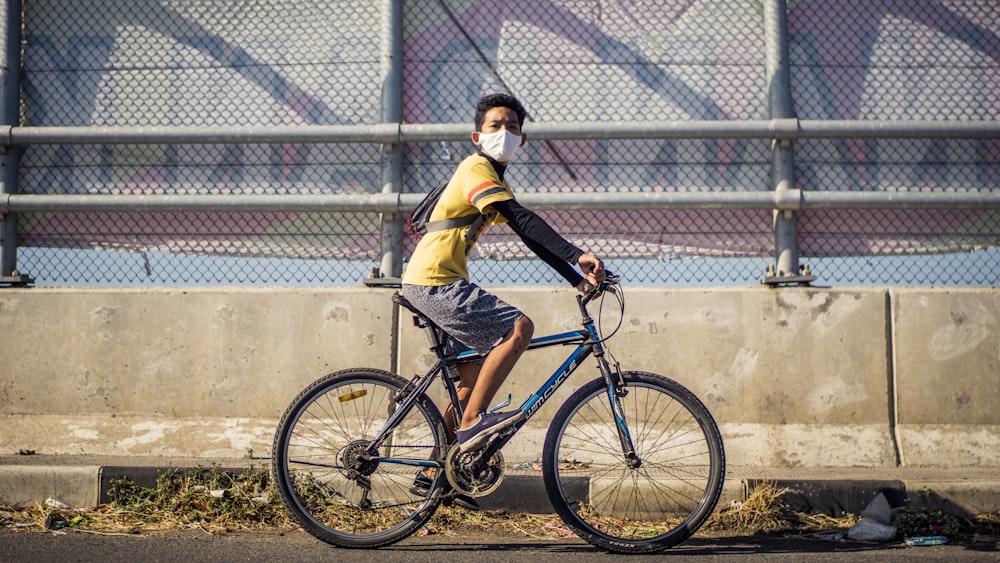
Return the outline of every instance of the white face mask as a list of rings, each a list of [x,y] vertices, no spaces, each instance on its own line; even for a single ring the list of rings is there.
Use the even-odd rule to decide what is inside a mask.
[[[499,162],[504,163],[508,162],[522,142],[522,136],[510,133],[506,129],[487,134],[481,133],[479,135],[480,146],[484,153],[485,153]]]

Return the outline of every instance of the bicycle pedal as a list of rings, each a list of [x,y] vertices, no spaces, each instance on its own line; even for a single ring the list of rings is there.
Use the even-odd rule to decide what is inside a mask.
[[[510,405],[512,400],[512,396],[508,393],[507,399],[502,402],[488,409],[488,414],[492,414]]]

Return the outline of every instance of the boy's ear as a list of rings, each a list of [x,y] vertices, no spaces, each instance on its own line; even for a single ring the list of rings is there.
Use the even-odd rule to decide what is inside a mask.
[[[472,142],[477,145],[479,145],[480,141],[479,137],[481,133],[477,131],[473,131],[471,135]]]
[[[522,134],[521,137],[521,141],[519,145],[519,146],[523,146],[525,144],[527,137],[527,135],[526,134]]]

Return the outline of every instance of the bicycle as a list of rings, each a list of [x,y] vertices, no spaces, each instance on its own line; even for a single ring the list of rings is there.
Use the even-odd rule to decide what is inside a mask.
[[[722,437],[710,412],[694,394],[672,379],[650,373],[621,370],[617,359],[609,363],[604,343],[619,330],[624,313],[624,294],[617,278],[609,274],[607,281],[577,297],[583,329],[532,339],[529,349],[576,345],[561,366],[520,407],[526,414],[525,420],[492,436],[482,448],[465,453],[447,443],[443,416],[426,393],[434,379],[442,380],[458,421],[462,414],[450,368],[457,364],[482,358],[473,351],[444,355],[445,333],[397,294],[393,301],[412,312],[415,325],[424,329],[437,360],[431,369],[408,380],[383,370],[365,368],[341,370],[322,377],[301,391],[288,407],[277,428],[272,453],[272,474],[281,497],[292,518],[314,537],[336,546],[354,548],[386,546],[414,533],[430,519],[439,505],[461,494],[480,498],[498,489],[507,470],[500,450],[589,356],[596,357],[601,376],[581,386],[559,408],[548,429],[543,447],[542,476],[549,500],[565,524],[584,540],[608,551],[624,553],[654,552],[676,545],[698,530],[713,510],[721,494],[726,469]],[[607,295],[615,295],[621,309],[617,327],[605,338],[588,312],[588,305],[599,296],[602,309]],[[430,487],[421,490],[412,487],[415,472],[433,470]]]

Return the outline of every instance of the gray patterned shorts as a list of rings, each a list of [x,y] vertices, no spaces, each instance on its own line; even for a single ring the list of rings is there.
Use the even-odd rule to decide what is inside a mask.
[[[471,282],[461,280],[452,284],[441,286],[423,286],[402,284],[402,294],[414,306],[458,342],[484,356],[490,352],[513,328],[518,319],[523,316],[522,312]],[[446,353],[455,353],[463,350],[446,346]]]

